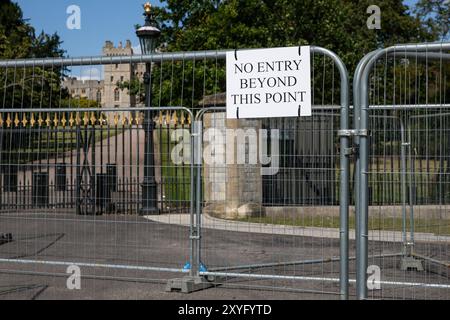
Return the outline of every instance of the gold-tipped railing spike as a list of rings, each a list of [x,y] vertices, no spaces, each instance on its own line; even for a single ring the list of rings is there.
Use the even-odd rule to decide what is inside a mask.
[[[187,120],[188,124],[191,125],[191,120],[192,122],[191,116],[189,113]]]
[[[24,113],[23,116],[22,122],[21,122],[23,127],[27,127],[26,126],[28,122],[28,120],[26,116],[26,113]]]
[[[163,115],[162,111],[159,112],[158,125],[162,126],[163,122]]]
[[[47,113],[47,117],[45,121],[48,128],[49,126],[50,128],[51,122],[51,120],[50,115],[51,114]]]
[[[84,126],[88,126],[89,124],[89,117],[88,112],[84,112],[84,119],[83,117]]]
[[[137,126],[140,125],[141,121],[141,114],[142,113],[138,112],[136,113],[135,122]]]
[[[35,127],[34,126],[36,122],[35,118],[34,113],[31,114],[30,123],[31,127]]]
[[[100,127],[103,127],[105,121],[104,114],[102,111],[99,116],[99,119],[98,119]]]
[[[72,111],[70,114],[69,121],[69,126],[72,127],[73,127],[73,126],[75,122],[75,120],[73,116],[73,115]]]
[[[41,127],[42,127],[42,125],[44,121],[42,117],[42,115],[40,112],[38,116],[38,120],[37,123],[38,121],[38,126]]]
[[[4,122],[2,113],[0,113],[0,127],[2,127]]]
[[[6,123],[8,128],[10,128],[12,122],[10,112],[9,114],[8,112],[7,117]]]
[[[180,121],[181,125],[184,125],[185,123],[185,118],[183,110],[181,113]]]
[[[53,120],[53,123],[55,127],[58,127],[59,121],[57,113],[56,112]]]
[[[95,125],[97,121],[94,111],[93,113],[92,111],[90,121],[91,121],[91,125],[94,126],[95,126]]]
[[[174,126],[177,126],[178,124],[178,117],[176,112],[176,110],[173,114],[172,118],[174,123]]]
[[[76,112],[75,123],[78,127],[81,123],[81,119],[80,114],[79,112]]]
[[[62,127],[65,128],[67,122],[66,117],[64,112],[61,119],[61,121]]]
[[[166,117],[166,126],[170,126],[171,122],[171,118],[170,111],[167,111],[166,114],[165,119]]]
[[[121,113],[121,117],[122,121],[121,122],[122,126],[125,126],[127,122],[127,119],[125,115],[123,114],[125,113]]]
[[[129,112],[128,125],[131,126],[133,125],[133,116],[132,112]]]
[[[117,126],[119,122],[119,116],[116,112],[114,115],[113,121],[115,126]]]
[[[14,121],[15,127],[18,127],[20,123],[19,117],[18,113],[15,113],[15,117]]]

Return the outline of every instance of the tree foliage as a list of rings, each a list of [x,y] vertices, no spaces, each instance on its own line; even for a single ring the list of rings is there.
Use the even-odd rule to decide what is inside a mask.
[[[304,45],[316,45],[332,50],[340,56],[348,68],[351,77],[357,64],[364,55],[375,49],[399,43],[430,41],[435,40],[438,34],[436,29],[430,29],[428,24],[416,16],[411,15],[409,8],[403,4],[401,0],[381,0],[376,2],[381,10],[381,30],[370,30],[367,26],[367,8],[374,3],[370,0],[204,0],[199,1],[177,0],[162,0],[163,7],[156,9],[156,16],[162,32],[159,51],[187,51],[278,47]],[[204,95],[225,91],[225,67],[223,61],[187,61],[168,66],[176,71],[168,72],[164,64],[154,66],[152,75],[157,81],[153,81],[152,92],[154,98],[152,104],[166,105],[170,103],[187,106],[196,106]],[[333,79],[317,68],[313,81],[319,83],[323,82],[332,83]],[[136,79],[120,86],[134,89],[143,87]],[[316,67],[325,63],[317,57],[312,60]],[[334,96],[327,92],[327,99],[332,100]],[[316,87],[318,94],[320,88]]]
[[[17,107],[21,108],[34,107],[44,107],[55,106],[56,97],[67,97],[68,93],[61,87],[61,80],[64,70],[56,66],[52,68],[44,68],[37,65],[35,67],[25,68],[15,68],[13,67],[0,69],[0,95],[2,103],[2,108],[8,108]],[[15,59],[28,58],[59,57],[63,56],[64,52],[60,47],[61,42],[57,34],[49,35],[42,31],[37,36],[34,28],[23,17],[22,12],[18,4],[14,3],[9,0],[0,2],[0,59]]]
[[[18,4],[14,3],[10,0],[5,0],[0,3],[0,59],[14,59],[38,57],[58,57],[62,56],[64,52],[60,47],[61,42],[57,34],[49,35],[43,32],[37,35],[34,28],[23,18],[23,14]]]
[[[450,1],[446,0],[420,0],[416,5],[414,12],[419,19],[421,19],[431,32],[436,33],[443,39],[449,39],[450,35]]]
[[[164,37],[163,42],[167,44],[167,50],[172,51],[208,50],[224,49],[305,45],[315,45],[324,47],[334,51],[340,56],[351,70],[365,54],[379,47],[400,43],[433,40],[436,36],[420,19],[409,14],[408,9],[400,0],[381,0],[376,3],[381,9],[382,26],[380,30],[369,30],[366,23],[369,16],[365,10],[374,2],[370,0],[228,0],[221,1],[213,0],[194,1],[177,0],[163,0],[165,8],[160,17]]]
[[[60,107],[64,98],[68,98],[68,92],[60,86],[64,70],[60,67],[46,68],[37,65],[29,68],[10,67],[6,68],[0,68],[0,108],[4,109],[17,108],[37,108]],[[57,34],[50,35],[43,32],[36,34],[35,30],[23,16],[22,11],[18,5],[10,0],[2,0],[0,4],[0,59],[12,59],[58,57],[63,56],[64,52],[60,47],[61,42]],[[1,131],[1,150],[0,162],[11,161],[10,156],[6,151],[12,152],[17,147],[24,144],[29,137],[8,131]]]

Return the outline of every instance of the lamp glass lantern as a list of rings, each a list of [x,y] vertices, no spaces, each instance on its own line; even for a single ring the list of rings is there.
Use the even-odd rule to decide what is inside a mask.
[[[140,28],[136,31],[137,36],[139,39],[142,53],[145,55],[153,53],[155,49],[156,45],[156,41],[157,39],[160,35],[161,31],[157,28],[146,23],[146,25]]]

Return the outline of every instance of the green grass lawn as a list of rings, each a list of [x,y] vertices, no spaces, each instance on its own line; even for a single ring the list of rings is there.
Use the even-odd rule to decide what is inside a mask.
[[[161,168],[161,172],[163,180],[164,193],[167,201],[174,203],[177,203],[182,206],[188,201],[190,200],[190,164],[178,165],[173,163],[171,159],[171,153],[176,142],[170,142],[170,135],[173,129],[169,129],[163,128],[162,130],[158,130],[156,134],[158,135],[157,139],[159,142],[159,146],[162,166]]]
[[[330,228],[339,228],[339,217],[321,216],[301,216],[297,218],[273,217],[258,217],[237,219],[240,221],[267,224],[292,226]],[[417,218],[415,221],[415,232],[432,233],[438,235],[450,235],[450,220],[442,219],[421,219]],[[369,230],[400,231],[402,230],[402,219],[397,217],[395,218],[389,218],[371,217],[369,220]],[[349,225],[350,229],[354,229],[355,221],[354,215],[349,218]],[[407,220],[407,230],[409,233],[410,224]]]

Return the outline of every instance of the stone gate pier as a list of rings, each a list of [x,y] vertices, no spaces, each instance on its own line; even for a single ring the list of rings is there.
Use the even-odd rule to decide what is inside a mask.
[[[261,165],[258,154],[258,137],[261,126],[261,120],[236,119],[226,119],[226,112],[205,113],[203,126],[204,139],[204,158],[203,181],[205,206],[203,211],[215,217],[229,219],[265,216],[265,210],[262,204],[263,198],[261,171]],[[200,105],[207,107],[216,106],[225,106],[225,94],[206,96]]]

